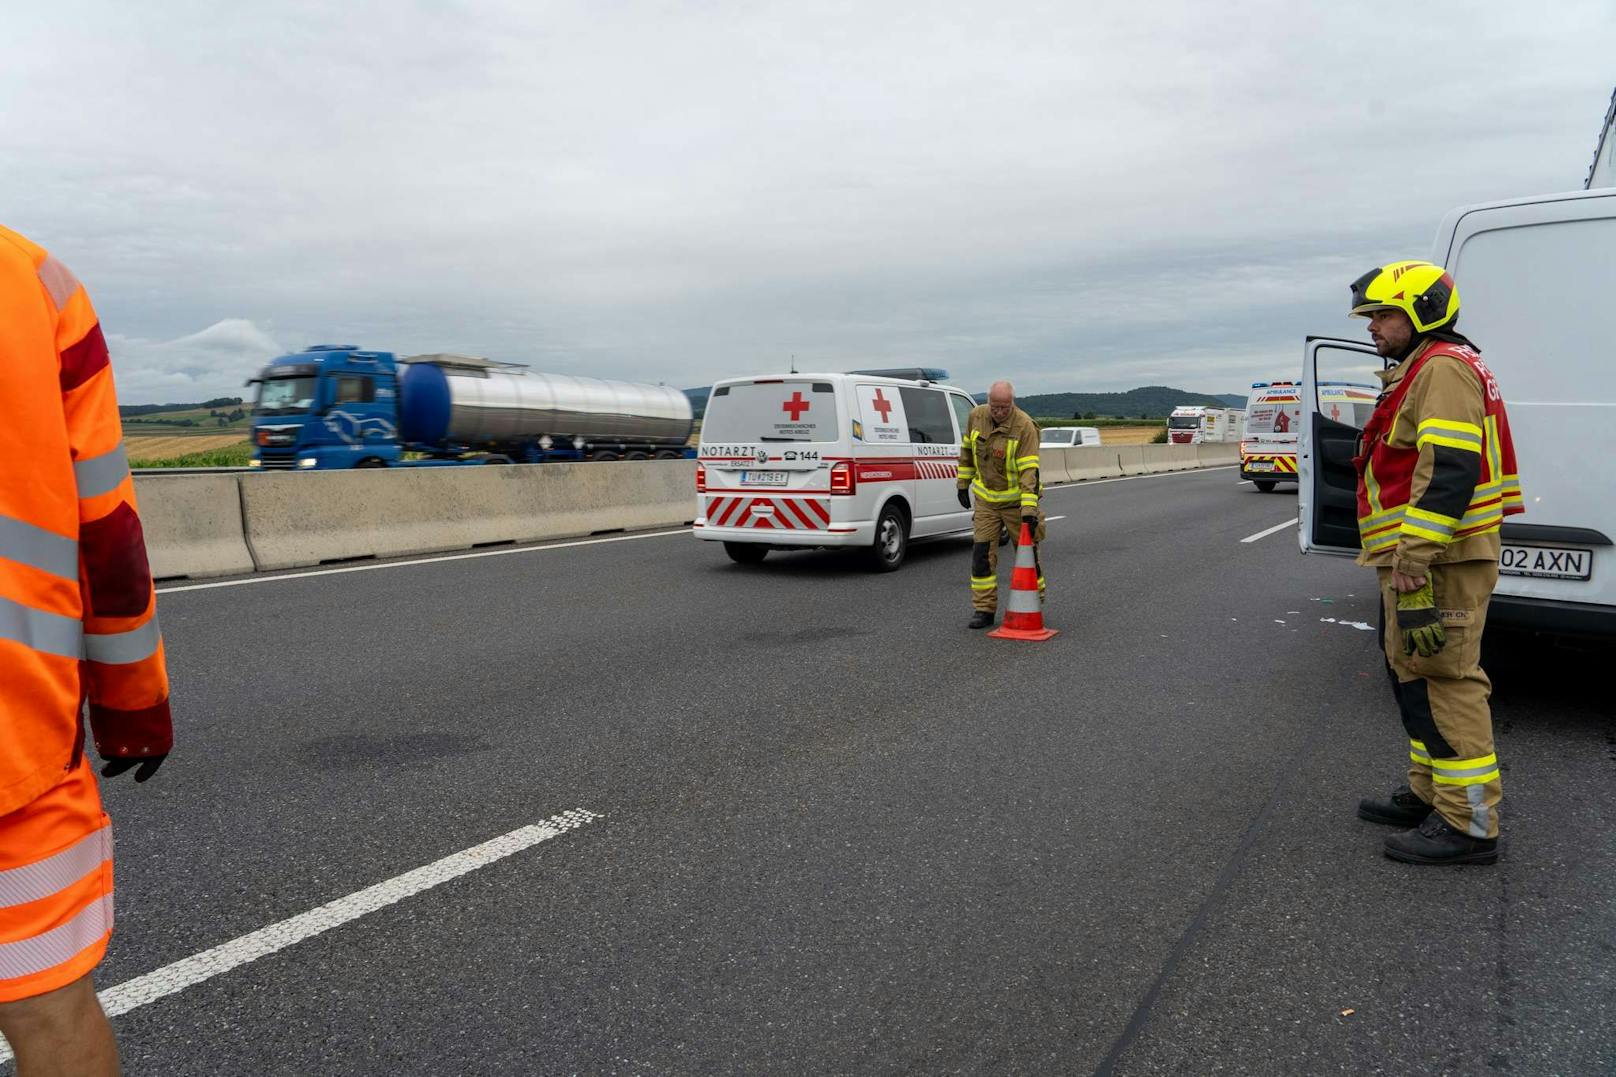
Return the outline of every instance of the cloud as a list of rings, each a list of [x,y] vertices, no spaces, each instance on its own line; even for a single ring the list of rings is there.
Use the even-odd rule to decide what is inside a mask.
[[[121,401],[129,402],[197,402],[223,396],[244,396],[243,383],[271,358],[286,351],[264,331],[246,319],[223,319],[200,331],[174,339],[157,341],[107,333],[107,341]]]
[[[1236,9],[1181,0],[910,4],[479,3],[346,5],[261,2],[224,12],[195,0],[154,7],[79,0],[6,15],[11,61],[0,73],[0,139],[9,149],[0,191],[11,224],[51,247],[88,283],[109,328],[157,341],[233,316],[271,327],[290,348],[333,339],[400,351],[457,350],[566,370],[692,385],[805,354],[825,365],[924,355],[977,380],[1010,365],[1052,389],[1126,388],[1185,355],[1249,356],[1258,377],[1311,330],[1335,328],[1344,284],[1376,261],[1427,251],[1440,216],[1455,205],[1580,186],[1609,96],[1616,13],[1606,0],[1511,8],[1432,0],[1376,24],[1355,7],[1243,0]]]

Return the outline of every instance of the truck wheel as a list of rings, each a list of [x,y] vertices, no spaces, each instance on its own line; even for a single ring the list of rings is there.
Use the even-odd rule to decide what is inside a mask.
[[[900,509],[889,503],[882,511],[876,523],[874,541],[869,551],[869,563],[872,570],[878,572],[888,572],[897,570],[903,562],[907,551],[907,520]]]
[[[385,462],[376,458],[367,458],[355,464],[355,468],[382,468],[387,466]]]
[[[659,460],[674,460],[682,458],[682,454],[676,451],[664,449],[656,452],[655,458]]]
[[[766,545],[725,541],[722,545],[727,555],[736,563],[750,565],[762,563],[770,549]]]
[[[621,460],[620,454],[610,450],[600,450],[593,453],[591,457],[593,461],[607,462]]]
[[[1275,480],[1253,480],[1253,484],[1259,492],[1268,493],[1273,491],[1277,484]]]
[[[630,451],[623,457],[627,460],[636,461],[646,460],[650,458],[646,452],[640,451]]]

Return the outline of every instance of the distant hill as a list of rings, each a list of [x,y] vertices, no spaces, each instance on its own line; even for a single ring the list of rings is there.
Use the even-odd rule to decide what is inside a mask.
[[[712,388],[710,386],[682,390],[690,401],[692,406],[694,418],[698,420],[703,419],[707,400]]]
[[[231,410],[241,406],[245,402],[239,397],[224,397],[198,403],[143,404],[119,406],[120,417],[127,418],[151,415],[169,412],[188,411]]]
[[[1077,417],[1082,416],[1130,418],[1166,418],[1176,406],[1244,407],[1247,397],[1243,394],[1204,394],[1163,386],[1146,386],[1122,392],[1106,393],[1063,393],[1026,395],[1017,399],[1017,405],[1030,415],[1048,417]],[[978,401],[986,400],[985,394],[977,394]]]

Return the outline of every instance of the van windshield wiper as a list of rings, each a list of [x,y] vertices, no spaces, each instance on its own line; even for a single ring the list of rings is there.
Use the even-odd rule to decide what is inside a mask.
[[[812,439],[804,437],[762,436],[758,440],[762,442],[806,442]]]

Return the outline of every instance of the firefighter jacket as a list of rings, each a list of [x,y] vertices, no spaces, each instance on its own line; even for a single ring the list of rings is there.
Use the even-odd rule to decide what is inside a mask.
[[[1037,513],[1041,489],[1039,475],[1039,428],[1028,415],[1015,408],[1005,422],[995,424],[987,404],[976,406],[970,413],[962,439],[958,471],[959,489],[969,488],[979,501],[997,506],[1018,504],[1024,515]]]
[[[1380,375],[1385,386],[1363,435],[1358,456],[1357,512],[1361,542],[1360,564],[1387,567],[1421,577],[1430,564],[1499,559],[1502,518],[1524,510],[1509,424],[1496,379],[1472,347],[1432,339],[1391,370]]]
[[[95,745],[104,757],[166,754],[172,744],[167,675],[155,608],[155,595],[122,436],[107,347],[86,291],[62,263],[23,237],[0,227],[0,816],[13,811],[64,780],[83,752],[82,709],[86,699]]]

